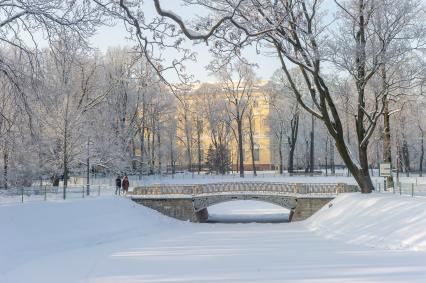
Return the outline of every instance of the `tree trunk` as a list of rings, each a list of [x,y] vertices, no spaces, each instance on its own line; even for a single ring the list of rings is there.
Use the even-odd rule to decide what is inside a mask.
[[[249,133],[250,143],[251,157],[252,161],[253,175],[256,176],[257,176],[256,168],[255,166],[254,149],[254,142],[253,131],[253,127],[252,122],[253,124],[253,119],[252,115],[249,115]]]
[[[366,183],[370,185],[370,190],[373,190],[373,184],[370,176],[368,160],[368,145],[364,146],[359,148],[359,158],[361,169],[361,173],[363,174],[366,181]]]
[[[89,195],[90,193],[90,140],[88,137],[87,144],[87,152],[86,169],[86,194]]]
[[[150,144],[151,142],[151,149],[150,154],[151,152],[150,163],[150,173],[152,176],[155,172],[155,142],[156,134],[154,117],[153,116],[151,125],[152,129],[151,138]]]
[[[176,174],[175,173],[174,158],[173,142],[173,139],[171,135],[170,137],[170,157],[171,165],[172,175]]]
[[[402,150],[404,166],[403,167],[407,177],[409,177],[410,168],[410,164],[409,151],[408,143],[405,137],[404,138],[403,142],[403,146]]]
[[[243,178],[244,178],[244,160],[243,143],[242,126],[242,122],[240,117],[237,121],[238,140],[239,159],[239,165],[240,177]]]
[[[280,161],[279,166],[279,174],[282,175],[283,173],[283,161],[282,144],[282,132],[281,135],[279,139],[279,157]]]
[[[359,14],[358,23],[358,30],[356,33],[356,65],[357,69],[356,76],[356,82],[358,97],[356,124],[356,130],[358,141],[358,151],[360,166],[360,168],[357,168],[351,158],[346,147],[344,148],[348,166],[351,172],[361,188],[361,193],[370,193],[374,188],[369,174],[367,149],[369,140],[365,141],[366,135],[366,130],[364,125],[365,109],[365,87],[367,82],[366,73],[366,38],[365,31],[366,27],[365,14],[365,0],[359,0],[358,3]],[[339,142],[344,143],[343,139]]]
[[[326,140],[326,142],[325,147],[326,145],[325,152],[325,164],[326,176],[328,176],[328,139],[329,139],[327,135]]]
[[[289,173],[293,173],[294,171],[294,152],[295,148],[296,147],[292,146],[290,148],[289,154],[289,158],[288,171]]]
[[[8,189],[8,170],[9,156],[7,148],[5,146],[3,156],[4,165],[3,168],[3,185],[4,189]]]
[[[389,103],[389,102],[387,98],[386,98],[384,102],[383,118],[384,122],[384,126],[383,145],[383,162],[388,163],[392,164],[391,140],[390,130]],[[386,184],[387,188],[384,189],[386,190],[389,188],[393,188],[394,186],[394,181],[392,175],[386,178]]]
[[[66,105],[64,129],[64,136],[63,163],[63,175],[64,179],[63,188],[63,199],[66,199],[66,193],[68,178],[68,117],[69,103],[69,99],[67,99]]]
[[[347,96],[345,112],[346,110],[346,133],[347,143],[350,148],[351,141],[350,136],[350,132],[349,127],[350,129],[349,120],[349,108],[350,104],[349,101],[350,99],[348,94]],[[350,177],[350,171],[348,168],[347,177]]]
[[[296,146],[298,136],[299,116],[299,112],[297,106],[296,107],[295,114],[291,120],[291,134],[289,138],[288,136],[288,143],[290,148],[289,157],[288,172],[293,174],[294,170],[294,154]]]
[[[423,171],[424,152],[424,135],[422,131],[421,140],[421,148],[420,153],[419,168],[420,177],[422,177]]]
[[[197,142],[198,160],[198,173],[199,175],[202,169],[202,161],[201,144],[201,133],[202,129],[201,128],[200,122],[201,121],[197,120]]]
[[[187,154],[187,168],[189,172],[192,172],[192,162],[191,149],[190,138],[187,137],[187,144],[186,148]]]
[[[339,136],[335,139],[336,141],[336,147],[342,159],[357,182],[360,187],[362,193],[370,193],[373,189],[373,185],[370,177],[368,171],[368,163],[366,168],[366,172],[355,164],[344,141],[343,137]],[[362,150],[360,155],[366,156],[362,159],[366,159],[367,155],[366,155],[366,151]]]
[[[162,170],[162,166],[161,157],[162,159],[161,152],[161,139],[160,130],[158,126],[157,133],[157,153],[158,165],[158,169],[157,171],[160,176],[161,174]]]
[[[335,168],[334,153],[334,146],[333,141],[334,140],[330,139],[330,162],[331,172],[334,176],[335,172]]]
[[[305,147],[306,147],[305,151],[306,161],[305,173],[308,173],[310,168],[310,158],[309,151],[310,153],[309,148],[309,141],[306,137],[305,143]]]
[[[145,139],[145,135],[144,137],[145,129],[145,122],[143,121],[141,129],[140,142],[140,174],[141,178],[144,172],[144,157]]]
[[[312,173],[314,172],[314,120],[315,122],[313,114],[312,116],[311,125],[310,142],[310,157],[309,168],[309,172]]]

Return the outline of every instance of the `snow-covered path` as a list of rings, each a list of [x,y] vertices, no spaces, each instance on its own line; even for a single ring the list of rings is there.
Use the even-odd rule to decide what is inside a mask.
[[[49,252],[27,253],[20,251],[21,261],[14,257],[19,243],[9,239],[8,255],[2,258],[10,263],[7,270],[0,264],[0,282],[10,283],[21,282],[122,282],[126,283],[145,282],[406,282],[426,282],[426,252],[422,251],[390,250],[347,244],[342,240],[326,239],[304,223],[258,224],[196,224],[180,222],[168,219],[142,207],[135,206],[127,200],[110,199],[75,202],[69,206],[80,210],[74,218],[67,215],[62,219],[72,226],[63,225],[53,238],[50,234],[55,228],[44,227],[45,231],[29,228],[34,234],[26,234],[29,238],[33,236],[39,241],[32,244],[49,247]],[[110,223],[100,215],[95,216],[97,211],[105,214],[108,207],[112,210],[107,216],[114,221]],[[89,221],[86,226],[84,219],[78,219],[80,213],[90,213]],[[40,212],[34,211],[35,216],[27,215],[32,222],[39,217]],[[0,249],[7,247],[5,239],[0,236]],[[29,250],[31,241],[22,237],[21,239]],[[60,213],[59,206],[45,211]],[[60,247],[60,238],[64,235],[69,235]],[[77,222],[84,231],[72,229]],[[127,213],[133,213],[137,216],[122,217]],[[58,206],[50,203],[38,206]],[[116,209],[117,217],[111,216]],[[17,220],[22,221],[18,213]],[[44,235],[45,239],[39,238]]]

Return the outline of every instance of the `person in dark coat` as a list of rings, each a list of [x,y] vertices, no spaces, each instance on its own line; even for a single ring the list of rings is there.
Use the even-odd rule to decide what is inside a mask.
[[[118,176],[115,181],[116,185],[115,195],[118,195],[116,194],[120,195],[121,191],[121,185],[122,181],[120,176]]]
[[[122,182],[123,194],[123,195],[127,195],[129,186],[129,181],[127,176],[125,176]]]

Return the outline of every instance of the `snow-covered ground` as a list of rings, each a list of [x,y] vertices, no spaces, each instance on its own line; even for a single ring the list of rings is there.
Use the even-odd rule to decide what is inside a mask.
[[[326,238],[345,240],[345,242],[387,249],[400,250],[409,250],[426,251],[426,198],[411,198],[408,196],[395,196],[391,194],[373,194],[369,195],[355,194],[342,194],[305,222],[305,226],[316,232]]]
[[[0,206],[0,282],[10,283],[21,282],[103,282],[308,282],[426,282],[426,200],[382,194],[363,195],[357,194],[347,194],[340,196],[306,222],[270,224],[259,223],[241,224],[198,224],[178,221],[164,216],[124,198],[114,197],[103,197],[94,199],[18,204],[8,204]],[[282,209],[269,206],[261,206],[256,202],[235,202],[211,208],[213,214],[263,214],[282,213]]]

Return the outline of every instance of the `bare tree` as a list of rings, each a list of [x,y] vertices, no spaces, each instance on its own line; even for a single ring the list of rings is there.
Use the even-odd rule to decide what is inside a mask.
[[[222,91],[217,85],[207,84],[202,84],[196,93],[197,99],[197,107],[204,115],[206,125],[203,125],[203,133],[209,133],[207,135],[210,139],[213,146],[213,152],[218,153],[218,159],[219,167],[223,169],[225,168],[227,162],[226,157],[229,147],[231,131],[231,127],[227,109],[227,99],[223,97]],[[221,151],[225,150],[226,154]]]
[[[244,119],[247,114],[246,112],[249,106],[254,79],[254,75],[253,71],[249,65],[240,61],[220,65],[218,75],[222,83],[222,87],[228,102],[227,106],[228,108],[228,114],[232,120],[236,122],[236,138],[238,146],[239,168],[240,177],[244,178],[244,151],[243,128]]]
[[[383,99],[387,94],[382,91],[375,92],[372,100],[367,99],[365,89],[371,78],[376,75],[380,65],[379,61],[384,45],[370,53],[372,44],[377,44],[377,38],[370,34],[371,20],[372,15],[377,11],[373,1],[362,0],[354,1],[343,4],[336,2],[338,7],[346,16],[341,19],[347,23],[348,31],[336,31],[340,34],[348,36],[344,42],[350,43],[349,49],[344,45],[340,46],[343,53],[335,52],[331,54],[332,61],[339,62],[332,57],[336,54],[344,54],[347,62],[353,67],[349,70],[355,82],[357,90],[357,108],[355,120],[357,137],[358,161],[351,154],[344,139],[344,131],[341,118],[333,96],[328,85],[327,79],[321,64],[327,58],[324,53],[326,42],[327,30],[321,23],[320,1],[291,1],[268,3],[238,1],[234,2],[220,1],[190,1],[191,4],[202,6],[213,13],[218,20],[214,23],[212,15],[204,16],[197,27],[205,32],[193,34],[180,17],[161,8],[159,0],[154,0],[157,12],[162,16],[170,19],[177,23],[188,38],[195,40],[208,40],[212,38],[218,39],[214,45],[222,55],[231,54],[238,55],[241,48],[254,42],[267,42],[275,47],[282,66],[301,106],[324,124],[335,141],[337,150],[360,186],[363,193],[369,193],[373,188],[368,168],[368,161],[367,150],[369,140],[383,111]],[[291,63],[297,66],[305,81],[306,86],[309,91],[308,96],[301,92],[293,82],[293,78],[287,65]],[[311,103],[306,102],[310,98]]]
[[[247,115],[248,127],[250,147],[251,158],[252,164],[253,176],[257,176],[256,166],[255,161],[256,163],[255,149],[254,134],[255,128],[254,123],[254,99],[250,99]]]

